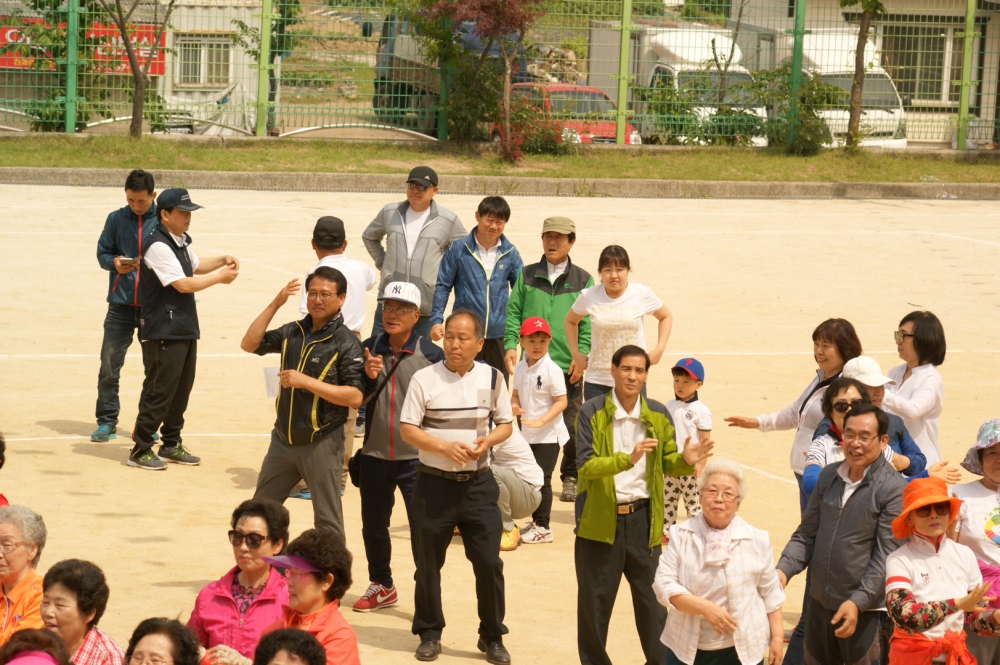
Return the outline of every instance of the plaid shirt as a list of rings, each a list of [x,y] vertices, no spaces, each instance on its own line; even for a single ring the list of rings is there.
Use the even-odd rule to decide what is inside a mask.
[[[125,653],[123,649],[109,636],[94,625],[88,630],[80,646],[72,658],[73,665],[123,665]]]

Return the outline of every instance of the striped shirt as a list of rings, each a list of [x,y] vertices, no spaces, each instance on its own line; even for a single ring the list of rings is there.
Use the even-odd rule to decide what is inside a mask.
[[[87,631],[81,644],[72,658],[73,665],[123,665],[125,653],[122,648],[109,636],[94,625]]]
[[[478,361],[462,376],[448,369],[443,361],[417,371],[411,378],[400,418],[401,423],[417,426],[430,435],[448,441],[460,441],[473,448],[473,440],[489,433],[492,424],[507,424],[513,421],[510,399],[506,384],[498,371]],[[420,463],[448,472],[471,471],[489,466],[489,455],[484,455],[478,460],[472,460],[464,465],[459,465],[443,454],[419,450]]]

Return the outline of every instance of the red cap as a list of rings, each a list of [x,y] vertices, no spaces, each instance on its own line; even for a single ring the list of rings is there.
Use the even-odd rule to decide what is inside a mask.
[[[551,332],[548,323],[543,319],[539,317],[531,317],[522,322],[520,329],[520,335],[525,336],[529,336],[537,332],[543,332],[551,338]]]

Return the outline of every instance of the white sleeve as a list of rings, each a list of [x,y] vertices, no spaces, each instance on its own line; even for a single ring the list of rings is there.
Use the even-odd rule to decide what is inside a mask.
[[[190,260],[193,272],[197,271],[200,264],[200,260],[189,245],[186,249]]]
[[[155,273],[163,286],[167,286],[172,283],[186,277],[180,262],[172,251],[163,242],[156,242],[147,248],[143,255],[143,260]]]
[[[910,571],[906,568],[904,558],[897,554],[899,550],[890,554],[886,561],[886,592],[898,589],[911,590],[912,586],[911,575]]]
[[[696,426],[699,431],[711,431],[713,427],[713,417],[709,408],[699,401],[700,408],[695,422]]]
[[[640,308],[643,314],[646,315],[651,314],[659,310],[663,305],[662,301],[649,287],[643,286],[643,290]]]
[[[413,375],[407,388],[405,400],[401,410],[400,419],[400,423],[410,424],[419,427],[422,425],[426,407],[426,400],[421,380],[418,373]]]
[[[815,465],[822,467],[826,466],[830,461],[827,457],[827,447],[824,440],[825,436],[814,439],[810,444],[806,453],[806,466]]]
[[[302,287],[300,291],[300,296],[299,309],[301,317],[305,317],[308,313],[307,300],[305,284],[307,279],[315,270],[315,268],[310,271],[302,281]]]
[[[494,405],[493,420],[495,424],[508,424],[513,422],[514,418],[512,412],[512,408],[510,398],[510,394],[505,383],[501,381],[499,387],[496,391],[496,397]]]
[[[377,285],[379,280],[378,275],[375,270],[374,270],[369,266],[363,264],[366,271],[366,285],[365,292],[369,291]]]
[[[526,392],[524,384],[524,376],[526,369],[526,365],[522,362],[518,362],[515,369],[512,381],[512,389],[519,391],[519,397],[523,398]]]
[[[567,393],[564,377],[560,368],[553,362],[547,363],[547,369],[549,388],[549,394],[553,397],[565,396]]]
[[[885,408],[899,416],[913,420],[922,417],[934,408],[941,400],[943,393],[943,383],[939,374],[935,372],[928,375],[926,379],[909,400],[898,396],[895,392],[886,390],[883,399],[883,404]]]
[[[582,316],[590,315],[591,301],[591,297],[597,286],[584,289],[580,292],[571,309],[575,313]]]

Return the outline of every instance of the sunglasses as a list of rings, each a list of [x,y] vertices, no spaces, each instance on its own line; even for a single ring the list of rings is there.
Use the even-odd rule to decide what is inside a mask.
[[[900,345],[904,342],[906,338],[910,337],[914,337],[914,334],[908,333],[899,329],[894,332],[894,340],[896,344]]]
[[[856,399],[849,402],[845,400],[843,400],[833,403],[832,408],[838,413],[844,414],[850,409],[856,406],[863,404],[863,400],[859,399]]]
[[[228,533],[228,537],[231,544],[236,547],[240,546],[245,541],[249,549],[256,549],[260,547],[264,541],[268,539],[267,536],[253,533],[249,534],[244,534],[235,530],[230,530]]]
[[[937,516],[950,516],[951,505],[950,501],[922,506],[912,511],[919,517],[924,518],[928,517],[933,509]]]

